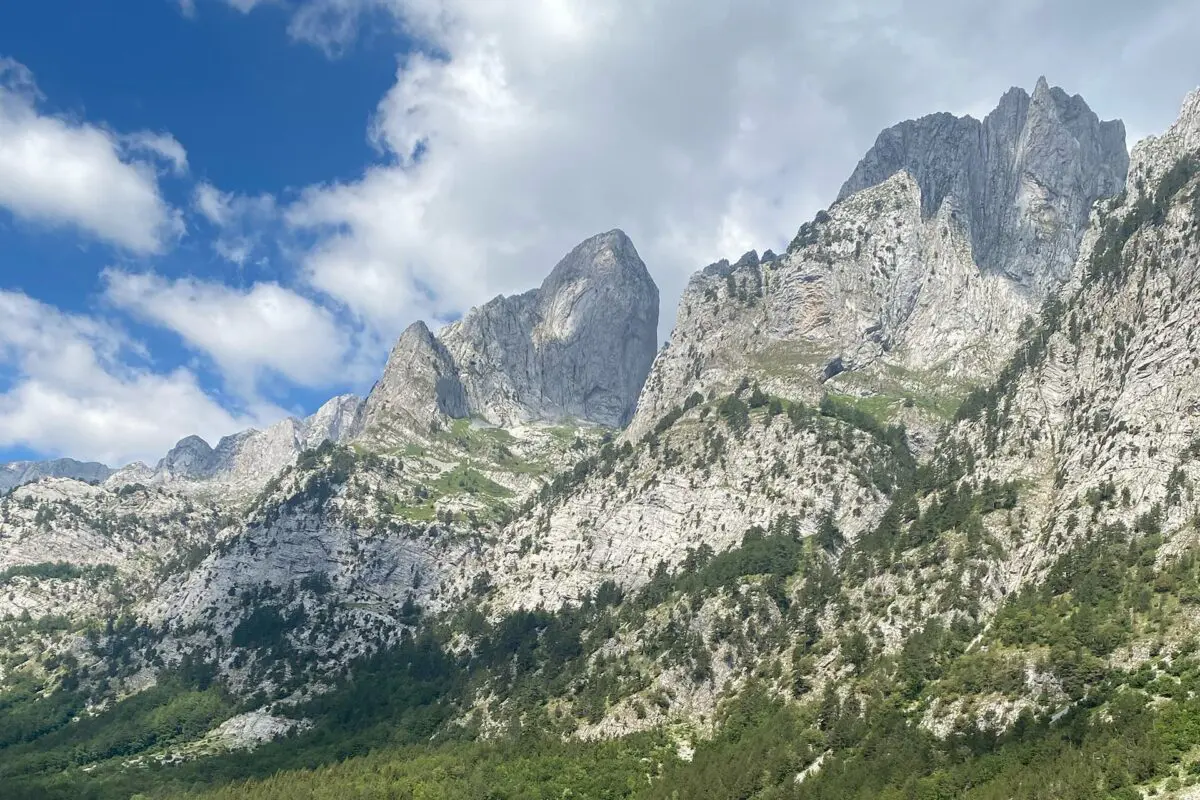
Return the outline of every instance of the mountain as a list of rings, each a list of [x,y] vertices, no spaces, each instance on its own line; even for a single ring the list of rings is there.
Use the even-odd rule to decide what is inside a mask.
[[[1200,758],[1200,529],[1200,343],[1193,334],[1200,289],[1200,91],[1189,96],[1175,125],[1124,154],[1120,123],[1100,123],[1081,101],[1040,81],[1032,95],[1013,89],[983,122],[937,114],[885,131],[832,206],[803,227],[783,255],[752,253],[699,270],[682,298],[671,342],[655,357],[651,281],[623,233],[601,234],[572,251],[537,290],[487,303],[436,335],[420,322],[404,331],[367,399],[336,398],[315,417],[217,444],[186,438],[152,471],[153,485],[114,475],[99,487],[67,479],[39,480],[0,498],[1,778],[14,796],[201,796],[205,797],[396,796],[1135,798],[1192,796]]]
[[[81,462],[68,458],[62,458],[46,461],[20,461],[0,464],[0,493],[47,477],[68,478],[85,482],[98,482],[107,479],[112,472],[111,468],[96,462]]]
[[[748,253],[735,263],[719,262],[695,274],[684,293],[671,342],[656,360],[631,429],[639,435],[692,392],[727,391],[747,376],[777,395],[815,400],[829,391],[871,400],[928,442],[968,389],[992,379],[1018,344],[1022,324],[1067,277],[1094,202],[1122,190],[1127,163],[1122,123],[1098,121],[1085,103],[1039,81],[1032,97],[1020,89],[1009,90],[983,122],[939,113],[885,130],[843,187],[838,202],[802,227],[783,255]]]
[[[581,421],[616,427],[628,422],[657,347],[658,289],[629,238],[615,229],[582,242],[556,265],[539,288],[513,297],[500,296],[472,311],[434,336],[423,322],[414,323],[400,337],[378,382],[366,399],[361,426],[364,436],[378,442],[396,442],[442,428],[452,420],[472,417],[484,423],[509,427],[531,422]]]
[[[611,426],[623,426],[633,414],[639,393],[657,349],[659,292],[628,236],[615,229],[586,240],[562,259],[537,290],[513,297],[499,297],[469,313],[442,332],[441,339],[458,365],[471,409],[489,421],[510,426],[531,419],[575,418]]]
[[[261,431],[252,429],[223,437],[214,448],[199,436],[192,435],[181,440],[152,468],[137,462],[114,472],[107,482],[114,486],[141,484],[152,486],[171,486],[179,491],[222,496],[226,502],[247,500],[283,469],[292,464],[303,451],[317,447],[324,441],[347,441],[356,433],[362,400],[352,395],[342,395],[327,401],[317,412],[305,419],[287,418]]]
[[[539,288],[511,298],[498,297],[447,327],[437,338],[422,321],[411,324],[394,346],[381,377],[364,400],[348,394],[333,398],[307,419],[288,418],[262,431],[248,430],[222,438],[215,448],[194,434],[179,441],[153,468],[138,462],[118,470],[68,459],[0,465],[0,491],[49,476],[125,484],[170,485],[186,491],[225,495],[227,499],[247,501],[306,450],[317,448],[322,442],[345,443],[360,440],[401,446],[416,439],[423,440],[453,421],[473,417],[486,424],[511,426],[527,422],[587,422],[616,427],[628,422],[656,350],[658,289],[630,240],[622,231],[614,230],[584,240],[557,264]]]
[[[1051,87],[1042,76],[1031,95],[1021,88],[1010,89],[983,121],[940,113],[885,129],[841,189],[839,200],[881,183],[901,170],[911,175],[920,187],[922,216],[930,219],[948,204],[962,220],[975,261],[982,270],[999,273],[1040,293],[1051,292],[1069,277],[1091,206],[1097,199],[1117,194],[1123,187],[1128,166],[1124,125],[1119,121],[1101,122],[1082,98]]]
[[[381,379],[373,388],[364,404],[361,427],[372,438],[383,438],[390,432],[402,438],[410,431],[428,432],[438,428],[443,420],[468,418],[470,414],[466,393],[451,355],[423,322],[415,322],[403,332],[390,354]]]

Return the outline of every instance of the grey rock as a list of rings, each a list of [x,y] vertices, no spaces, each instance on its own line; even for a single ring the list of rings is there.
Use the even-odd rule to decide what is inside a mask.
[[[1187,96],[1177,122],[1162,135],[1138,142],[1131,155],[1129,191],[1097,206],[1070,281],[1059,295],[1061,313],[1043,321],[1041,356],[1016,363],[1008,392],[991,419],[983,410],[955,424],[949,435],[973,448],[974,480],[1019,481],[1023,521],[1003,547],[1010,555],[987,583],[994,597],[1009,595],[1045,570],[1056,557],[1108,525],[1133,530],[1151,516],[1166,540],[1158,562],[1194,547],[1200,467],[1195,455],[1200,436],[1200,273],[1200,239],[1195,198],[1200,191],[1200,175],[1179,169],[1164,189],[1164,178],[1184,160],[1200,164],[1200,93]],[[1115,247],[1120,255],[1115,271],[1093,273],[1093,257]],[[1101,486],[1112,501],[1095,501]]]
[[[403,438],[407,431],[427,433],[445,418],[462,418],[469,415],[467,396],[452,357],[445,347],[430,331],[424,322],[415,322],[405,330],[392,350],[381,378],[371,390],[363,407],[361,425],[363,435],[376,439]]]
[[[67,478],[87,482],[102,482],[112,474],[113,470],[106,465],[96,462],[81,462],[67,457],[43,461],[19,461],[0,464],[0,493],[45,478]]]
[[[1058,287],[1070,274],[1091,207],[1097,199],[1117,194],[1123,188],[1128,165],[1124,126],[1119,120],[1101,122],[1079,95],[1071,96],[1040,78],[1032,95],[1019,88],[1010,89],[983,121],[941,113],[903,122],[883,132],[843,186],[839,200],[880,183],[898,171],[907,170],[920,185],[923,215],[931,218],[947,203],[964,219],[976,261],[982,269],[1001,273],[1042,295]]]
[[[617,229],[585,240],[558,263],[539,289],[511,297],[498,297],[446,328],[440,338],[454,358],[472,411],[497,424],[511,425],[533,420],[578,419],[617,427],[629,421],[656,351],[659,294],[657,287],[628,237]]]
[[[684,292],[669,346],[657,357],[629,433],[636,438],[693,392],[727,391],[749,376],[773,394],[815,402],[825,391],[923,398],[926,408],[947,408],[971,386],[991,380],[1019,343],[1021,322],[1037,311],[1042,298],[1069,279],[1095,200],[1121,191],[1128,162],[1122,122],[1100,122],[1082,99],[1052,88],[1042,78],[1032,95],[1012,88],[983,122],[942,112],[886,129],[842,188],[838,201],[803,226],[783,257],[746,254],[733,265],[724,260],[698,271]],[[943,420],[915,413],[906,422],[911,432],[929,440]]]
[[[306,449],[315,448],[326,440],[338,443],[347,441],[355,435],[361,423],[361,416],[363,412],[364,400],[352,394],[345,394],[333,398],[325,403],[311,416],[305,420],[305,429],[304,444]]]
[[[192,435],[181,440],[161,459],[156,468],[158,472],[170,478],[195,479],[202,479],[210,477],[215,468],[215,453],[212,447],[200,436]],[[221,443],[224,447],[223,454],[226,458],[232,448],[231,437],[225,437]],[[240,435],[249,435],[249,431]]]
[[[138,461],[106,477],[106,485],[117,486],[139,483],[154,486],[168,485],[191,494],[205,494],[222,501],[241,502],[252,496],[285,468],[293,464],[302,451],[319,446],[323,441],[344,442],[355,436],[359,428],[363,401],[352,395],[340,395],[326,402],[316,413],[306,419],[286,418],[263,430],[249,429],[222,438],[214,448],[199,436],[188,436],[181,440],[152,468]]]

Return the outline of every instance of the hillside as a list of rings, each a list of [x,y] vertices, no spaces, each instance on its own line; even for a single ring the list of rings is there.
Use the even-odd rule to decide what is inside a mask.
[[[0,504],[0,779],[11,797],[191,797],[1086,798],[1189,797],[1200,776],[1200,497],[1200,341],[1192,334],[1200,284],[1200,92],[1189,95],[1174,126],[1125,152],[1123,128],[1042,79],[1031,94],[1013,88],[983,121],[937,113],[884,131],[829,208],[804,225],[783,255],[752,253],[699,270],[684,293],[670,342],[655,354],[658,292],[628,237],[615,230],[582,242],[530,293],[491,301],[438,333],[417,322],[403,333],[369,396],[335,398],[313,416],[208,444],[192,436],[152,468],[21,464]]]

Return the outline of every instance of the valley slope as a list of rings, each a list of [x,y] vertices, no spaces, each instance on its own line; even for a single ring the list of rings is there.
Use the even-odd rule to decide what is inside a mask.
[[[1200,773],[1198,622],[1199,343],[1192,334],[1200,267],[1200,94],[1189,95],[1173,128],[1125,152],[1123,127],[1041,80],[1031,94],[1014,88],[983,121],[938,114],[885,130],[830,208],[803,226],[783,255],[753,253],[700,270],[684,292],[671,342],[656,356],[657,292],[631,242],[617,230],[582,242],[535,291],[488,303],[436,335],[420,322],[405,330],[367,398],[337,398],[312,417],[208,444],[188,438],[155,467],[128,467],[93,484],[55,476],[14,488],[0,501],[5,620],[0,775],[31,796],[71,795],[84,779],[107,796],[183,792],[217,782],[214,796],[336,796],[350,790],[534,797],[535,786],[587,796],[700,797],[1123,797],[1182,792]],[[246,756],[216,754],[292,731]]]

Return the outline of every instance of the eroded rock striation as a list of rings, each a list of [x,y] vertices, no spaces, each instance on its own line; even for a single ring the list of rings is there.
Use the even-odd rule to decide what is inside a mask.
[[[443,331],[440,338],[455,359],[472,411],[494,423],[509,425],[536,419],[578,419],[616,427],[628,423],[656,350],[659,296],[657,287],[627,235],[615,229],[584,241],[560,261],[539,288],[514,297],[499,297],[473,310]]]
[[[921,190],[921,212],[928,219],[948,204],[968,232],[975,261],[982,269],[1000,273],[1040,293],[1051,291],[1069,277],[1093,202],[1121,191],[1129,164],[1122,121],[1101,121],[1080,96],[1069,96],[1059,87],[1050,87],[1043,76],[1031,95],[1021,88],[1010,89],[984,121],[942,113],[900,123],[884,131],[841,189],[839,200],[884,181],[902,169],[913,176]]]
[[[1033,93],[1011,89],[983,122],[942,113],[899,124],[883,132],[843,187],[838,202],[805,224],[782,256],[748,254],[736,263],[720,262],[696,273],[681,299],[676,330],[656,361],[632,427],[637,436],[694,391],[723,391],[749,376],[776,394],[812,400],[829,391],[889,401],[912,430],[928,438],[970,386],[991,380],[1016,347],[1024,323],[1069,276],[1094,202],[1122,190],[1128,161],[1121,122],[1100,122],[1081,99],[1049,87],[1042,79]]]

